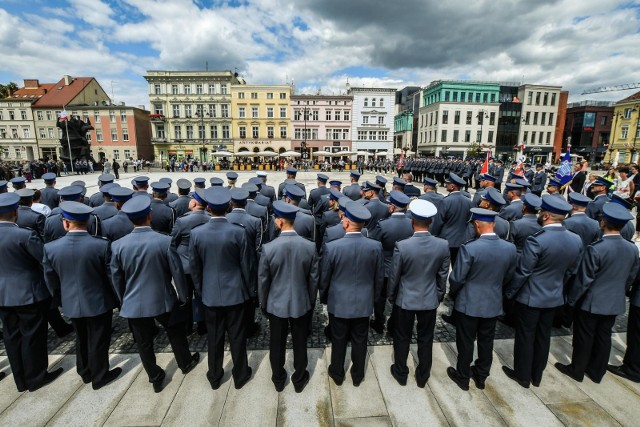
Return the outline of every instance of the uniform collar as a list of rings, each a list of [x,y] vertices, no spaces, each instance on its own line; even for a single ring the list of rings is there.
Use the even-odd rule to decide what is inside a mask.
[[[228,222],[227,218],[225,217],[212,217],[210,220],[210,222]]]

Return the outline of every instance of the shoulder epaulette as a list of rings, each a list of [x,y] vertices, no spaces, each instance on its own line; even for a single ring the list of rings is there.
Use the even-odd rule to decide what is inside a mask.
[[[532,236],[536,236],[540,235],[546,231],[543,227],[542,229],[538,230],[536,233],[532,234]]]
[[[109,241],[109,239],[103,236],[95,235],[91,235],[91,237],[102,240]]]

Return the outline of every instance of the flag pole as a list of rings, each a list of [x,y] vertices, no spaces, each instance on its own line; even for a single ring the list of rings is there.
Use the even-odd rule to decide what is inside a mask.
[[[68,116],[66,116],[65,119],[65,132],[66,134],[68,147],[70,164],[72,175],[74,172],[74,168],[72,156],[70,141],[68,130]],[[63,111],[67,112],[66,111],[66,109],[64,105],[63,104]]]

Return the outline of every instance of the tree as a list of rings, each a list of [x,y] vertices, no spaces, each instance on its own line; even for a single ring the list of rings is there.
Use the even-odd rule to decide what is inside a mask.
[[[481,145],[478,143],[474,142],[470,144],[468,149],[467,150],[467,157],[478,157],[483,153],[483,149]]]
[[[0,98],[6,98],[10,95],[9,94],[14,92],[19,89],[19,86],[14,82],[9,82],[8,84],[4,85],[5,84],[0,84]]]

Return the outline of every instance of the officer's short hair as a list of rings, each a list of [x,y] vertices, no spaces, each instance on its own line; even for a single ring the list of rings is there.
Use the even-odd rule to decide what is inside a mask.
[[[428,227],[431,225],[432,221],[432,219],[431,218],[425,219],[418,219],[414,217],[412,219],[414,223],[420,227]]]

